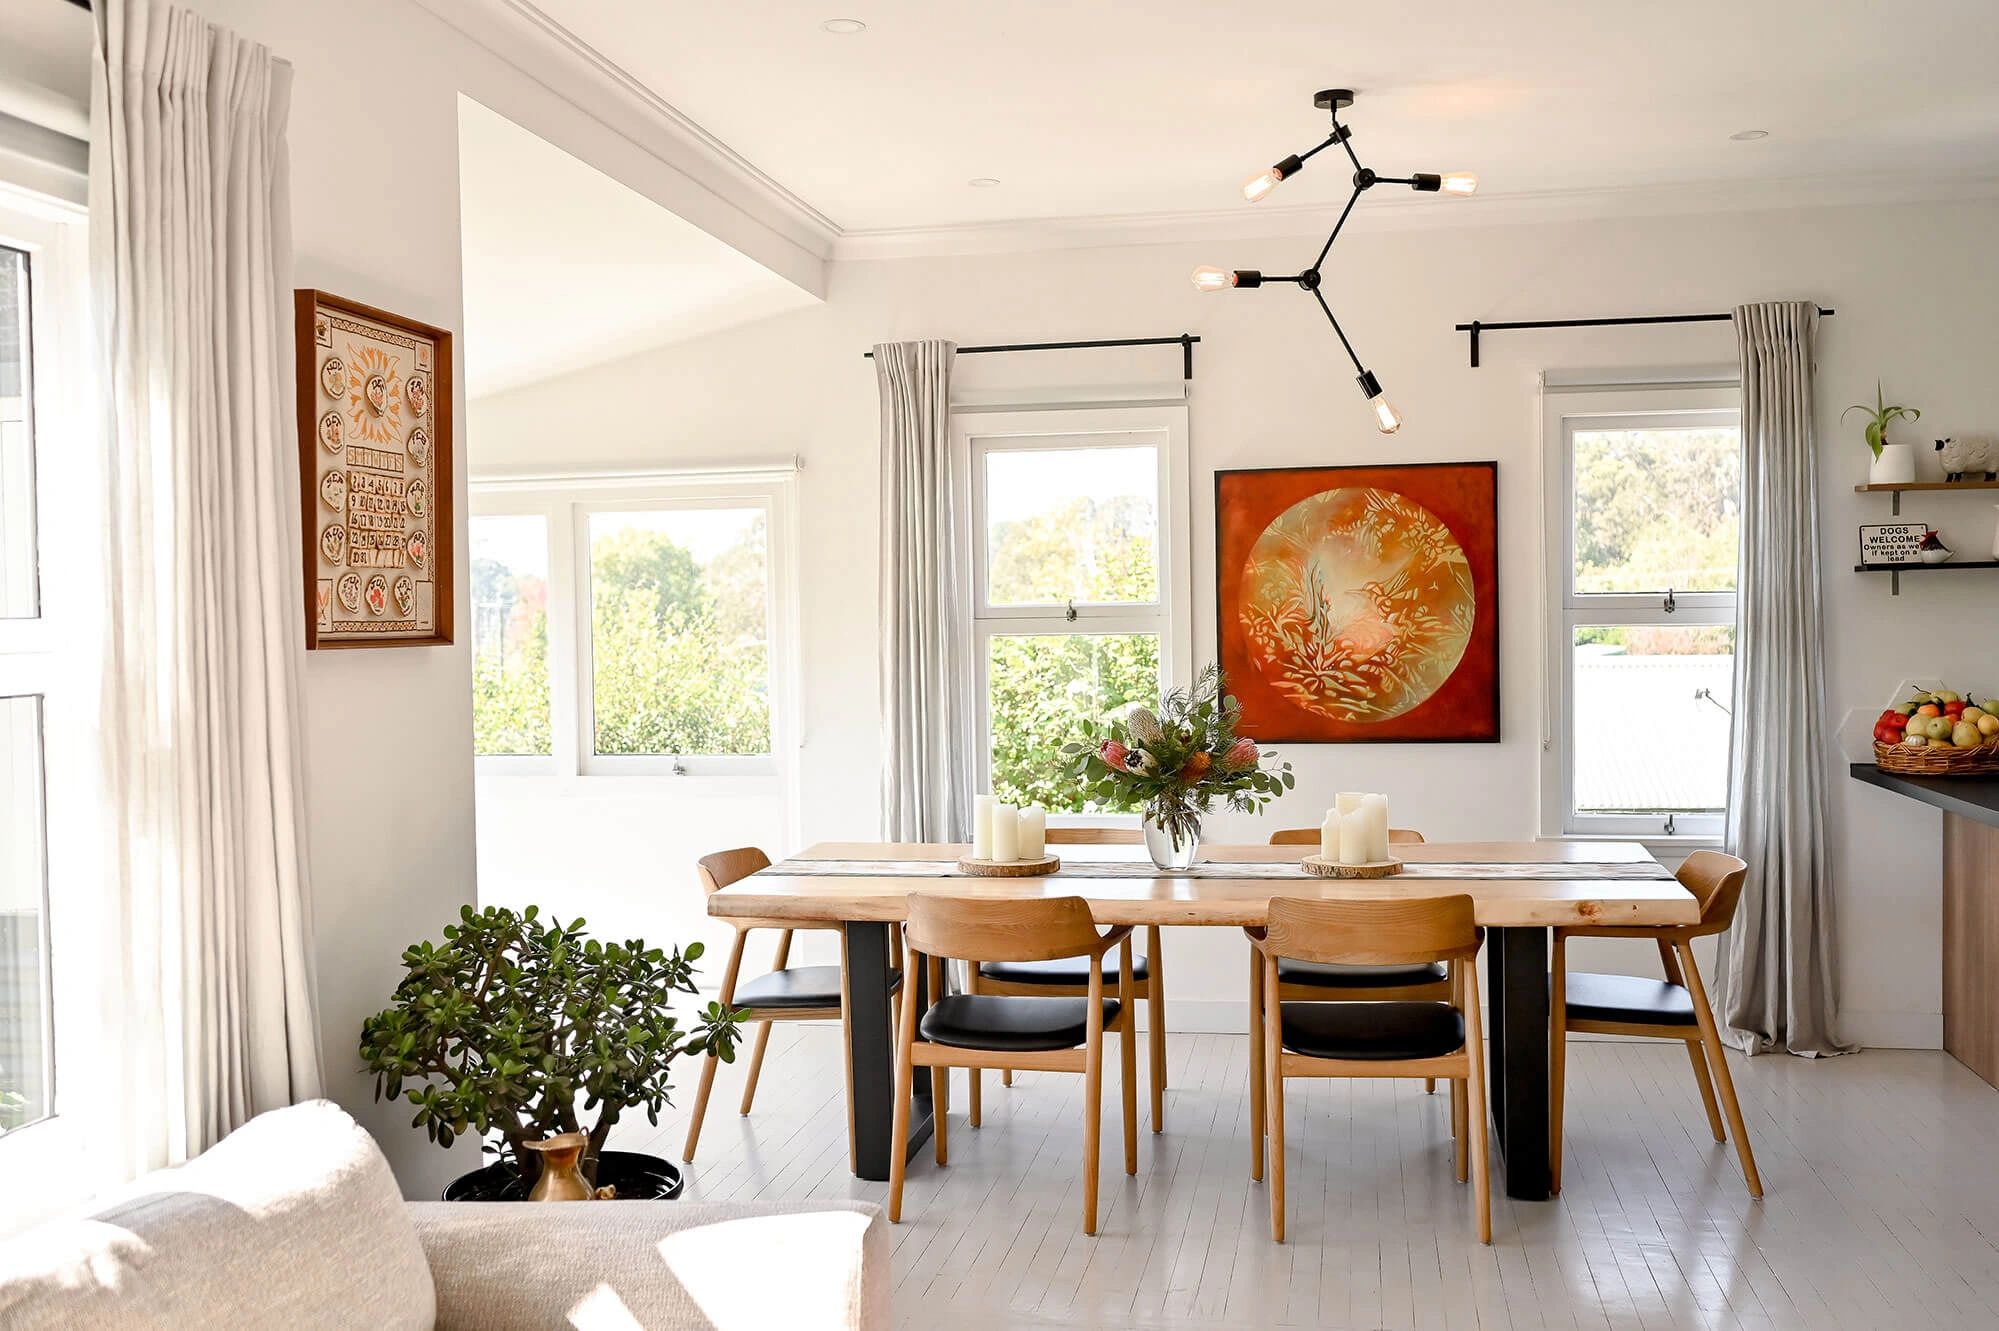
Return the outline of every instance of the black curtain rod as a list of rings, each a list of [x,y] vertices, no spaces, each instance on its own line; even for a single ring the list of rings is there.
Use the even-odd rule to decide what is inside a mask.
[[[1705,314],[1491,322],[1477,321],[1455,324],[1454,330],[1469,333],[1469,362],[1471,369],[1480,367],[1480,335],[1486,332],[1531,329],[1677,324],[1733,321],[1732,313]],[[1820,317],[1831,317],[1837,312],[1831,309],[1819,308]]]
[[[957,347],[957,354],[978,354],[1010,352],[1174,345],[1181,346],[1183,361],[1183,380],[1192,380],[1193,345],[1201,341],[1199,335],[1183,334],[1172,337],[1138,338],[1067,341],[1017,344],[1001,344]],[[873,359],[873,351],[864,352],[864,358]]]

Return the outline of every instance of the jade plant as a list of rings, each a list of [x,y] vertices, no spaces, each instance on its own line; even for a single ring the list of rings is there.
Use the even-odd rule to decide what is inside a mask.
[[[1864,437],[1874,457],[1879,458],[1886,442],[1885,432],[1888,426],[1899,418],[1914,422],[1920,418],[1920,411],[1911,407],[1886,403],[1879,381],[1877,381],[1877,402],[1871,407],[1864,403],[1852,405],[1842,413],[1842,420],[1856,410],[1867,415]]]
[[[539,1168],[524,1144],[565,1132],[586,1132],[585,1171],[590,1177],[610,1131],[626,1112],[642,1108],[655,1126],[669,1097],[669,1071],[676,1057],[711,1053],[732,1062],[743,1013],[709,1002],[686,1029],[668,1007],[673,993],[696,994],[694,963],[703,953],[699,942],[669,952],[638,941],[611,943],[585,937],[583,919],[568,925],[542,922],[537,908],[465,907],[439,943],[419,942],[403,953],[404,975],[389,1006],[363,1023],[359,1052],[375,1080],[376,1098],[407,1098],[416,1111],[412,1122],[442,1146],[473,1133],[531,1183]]]

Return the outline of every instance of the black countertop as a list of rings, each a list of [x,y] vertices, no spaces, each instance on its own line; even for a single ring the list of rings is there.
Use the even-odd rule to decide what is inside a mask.
[[[1911,777],[1883,772],[1870,762],[1850,764],[1850,774],[1854,779],[1883,788],[1988,825],[1999,827],[1999,778],[1953,778]]]

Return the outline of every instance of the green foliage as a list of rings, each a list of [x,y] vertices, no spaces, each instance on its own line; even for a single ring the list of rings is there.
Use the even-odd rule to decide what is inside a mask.
[[[672,993],[696,993],[693,964],[703,953],[699,942],[668,952],[636,940],[610,944],[584,936],[584,922],[543,924],[532,905],[523,911],[465,906],[440,943],[420,942],[403,953],[404,974],[390,1006],[363,1022],[359,1051],[379,1097],[407,1098],[416,1110],[412,1122],[442,1146],[473,1132],[530,1176],[535,1168],[523,1145],[561,1132],[584,1131],[579,1113],[596,1113],[586,1156],[593,1162],[625,1110],[643,1107],[654,1125],[669,1097],[669,1067],[679,1055],[713,1053],[730,1062],[745,1014],[710,1002],[687,1030],[669,1010]]]
[[[1240,714],[1240,702],[1225,693],[1223,673],[1212,663],[1203,670],[1192,689],[1176,688],[1163,695],[1156,710],[1133,707],[1120,723],[1080,722],[1083,739],[1066,742],[1061,750],[1073,776],[1093,800],[1141,805],[1147,818],[1171,833],[1175,844],[1199,832],[1200,820],[1218,802],[1236,812],[1255,812],[1296,784],[1288,761],[1266,770],[1256,744],[1235,734]]]
[[[479,651],[474,658],[474,719],[475,753],[482,755],[542,755],[551,752],[550,701],[547,648],[547,618],[545,609],[536,609],[518,617],[525,624],[509,626],[507,636],[513,640],[499,652]]]
[[[1055,510],[1024,519],[999,523],[992,528],[988,575],[991,601],[995,604],[1124,603],[1153,601],[1158,593],[1155,526],[1151,505],[1135,496],[1117,496],[1101,501],[1079,498]]]
[[[1134,811],[1138,806],[1121,795],[1097,801],[1075,780],[1062,754],[1063,743],[1073,737],[1079,717],[1105,720],[1131,703],[1154,698],[1159,688],[1159,641],[1152,634],[1002,636],[990,640],[989,685],[992,719],[991,789],[999,799],[1018,804],[1036,804],[1053,812]]]
[[[1867,424],[1864,429],[1864,438],[1874,457],[1878,459],[1886,442],[1885,429],[1897,419],[1905,419],[1913,423],[1920,418],[1920,411],[1906,406],[1887,404],[1879,382],[1877,379],[1877,403],[1871,408],[1864,403],[1852,405],[1842,413],[1842,420],[1856,410],[1867,415]]]
[[[1591,593],[1733,589],[1736,583],[1740,521],[1740,441],[1735,432],[1724,430],[1627,431],[1578,431],[1573,447],[1575,581],[1578,592]]]

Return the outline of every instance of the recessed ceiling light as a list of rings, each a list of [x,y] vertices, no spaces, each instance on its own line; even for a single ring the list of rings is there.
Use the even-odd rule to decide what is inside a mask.
[[[977,177],[969,180],[968,184],[972,187],[979,188],[990,188],[999,186],[1002,182],[998,179],[990,177]]]
[[[1729,136],[1732,141],[1739,141],[1743,142],[1759,140],[1769,137],[1769,131],[1758,129],[1749,129],[1734,133]]]
[[[852,18],[832,18],[822,22],[821,27],[824,32],[839,35],[851,35],[863,32],[868,28],[866,22]]]

